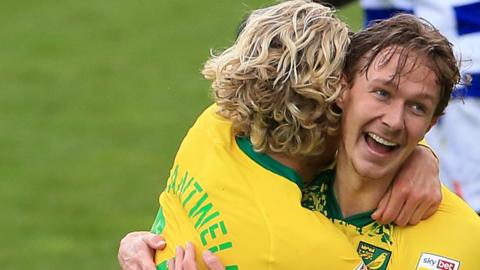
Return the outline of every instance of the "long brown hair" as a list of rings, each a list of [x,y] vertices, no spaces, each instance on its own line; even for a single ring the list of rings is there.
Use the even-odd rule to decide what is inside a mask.
[[[404,69],[408,59],[413,57],[417,61],[420,57],[425,56],[429,63],[427,63],[436,75],[440,89],[440,100],[434,112],[435,117],[443,114],[445,108],[448,104],[452,91],[457,84],[468,84],[468,78],[462,79],[459,70],[459,63],[455,57],[452,49],[452,45],[435,27],[428,22],[413,15],[407,14],[401,14],[382,21],[375,22],[369,27],[353,35],[351,39],[351,45],[347,57],[347,63],[345,69],[345,75],[348,82],[352,84],[356,72],[364,73],[367,77],[367,72],[374,60],[377,56],[382,57],[379,62],[386,65],[394,54],[400,54],[396,76],[397,77],[413,71],[415,64],[408,70]]]

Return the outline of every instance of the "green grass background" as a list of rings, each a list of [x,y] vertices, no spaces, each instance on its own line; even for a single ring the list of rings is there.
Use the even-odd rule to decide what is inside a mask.
[[[208,82],[198,73],[211,48],[223,48],[232,42],[238,24],[247,11],[274,2],[257,0],[228,1],[122,0],[83,1],[65,0],[2,0],[0,6],[0,269],[118,269],[116,257],[119,240],[128,231],[149,229],[157,209],[157,199],[180,141],[200,111],[210,103]],[[355,3],[341,11],[341,16],[357,28],[362,17]]]

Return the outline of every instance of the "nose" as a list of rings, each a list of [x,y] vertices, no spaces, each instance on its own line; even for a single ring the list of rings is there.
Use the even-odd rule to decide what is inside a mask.
[[[403,129],[405,124],[405,119],[404,115],[405,109],[402,103],[400,102],[396,102],[398,103],[393,103],[386,107],[383,114],[382,121],[384,125],[388,127],[391,131],[399,131]]]

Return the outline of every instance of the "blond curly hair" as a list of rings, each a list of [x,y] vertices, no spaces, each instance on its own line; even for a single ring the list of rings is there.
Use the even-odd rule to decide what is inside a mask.
[[[270,151],[296,156],[321,154],[325,149],[325,137],[338,135],[340,114],[334,108],[335,99],[339,96],[341,88],[340,81],[346,53],[350,41],[348,26],[334,16],[334,10],[317,3],[306,0],[290,0],[265,8],[253,11],[246,21],[243,29],[233,45],[218,55],[213,55],[206,63],[202,72],[205,77],[212,81],[213,94],[218,107],[218,114],[230,120],[233,125],[233,131],[236,136],[249,136],[255,150],[261,152]]]

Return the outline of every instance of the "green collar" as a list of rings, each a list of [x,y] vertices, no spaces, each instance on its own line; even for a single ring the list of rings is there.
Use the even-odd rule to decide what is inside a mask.
[[[302,180],[300,176],[292,169],[271,158],[271,157],[264,153],[256,152],[254,149],[249,137],[236,137],[236,142],[240,149],[249,157],[258,164],[264,168],[274,173],[284,177],[289,180],[296,184],[300,189],[303,189],[304,185]]]
[[[335,219],[344,221],[357,227],[363,227],[375,221],[371,218],[371,214],[375,211],[373,210],[361,213],[345,218],[342,213],[341,209],[334,193],[333,182],[334,184],[335,176],[336,175],[334,170],[327,170],[318,177],[322,177],[327,184],[327,212],[329,217]]]

